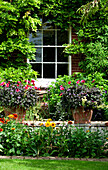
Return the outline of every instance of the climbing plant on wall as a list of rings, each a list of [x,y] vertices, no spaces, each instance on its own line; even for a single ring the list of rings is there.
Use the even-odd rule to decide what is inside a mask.
[[[24,66],[28,65],[26,64],[26,60],[27,58],[32,59],[34,56],[35,51],[36,51],[33,45],[29,43],[28,39],[28,35],[29,31],[35,31],[36,33],[37,25],[38,25],[42,24],[40,22],[39,16],[38,18],[37,12],[40,7],[41,1],[39,0],[14,0],[1,0],[0,3],[0,49],[0,66],[4,68],[5,67],[7,67],[12,66],[17,68],[17,67],[22,65]]]
[[[81,6],[77,11],[83,12],[82,13],[80,24],[81,24],[77,33],[78,35],[78,41],[72,41],[75,42],[71,44],[66,47],[65,52],[65,53],[70,54],[83,54],[84,57],[85,55],[85,60],[83,60],[80,64],[80,68],[86,72],[87,74],[96,72],[97,71],[102,73],[103,72],[106,78],[108,75],[108,43],[107,39],[108,33],[108,12],[107,14],[108,8],[108,1],[104,0],[105,1],[97,0],[90,2],[85,5]],[[96,4],[94,3],[99,2]]]

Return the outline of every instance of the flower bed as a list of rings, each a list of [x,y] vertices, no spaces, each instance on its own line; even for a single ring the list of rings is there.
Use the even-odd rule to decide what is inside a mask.
[[[71,121],[68,122],[66,126],[62,126],[56,127],[56,123],[51,121],[50,119],[45,122],[45,124],[40,124],[39,126],[40,128],[34,127],[36,128],[30,127],[26,124],[22,124],[17,122],[16,120],[17,116],[13,114],[14,115],[10,115],[6,118],[2,118],[0,119],[1,123],[0,130],[0,155],[9,155],[14,156],[12,155],[25,156],[49,156],[70,157],[76,157],[81,158],[86,157],[91,158],[96,157],[98,158],[107,156],[108,152],[105,153],[104,150],[108,147],[107,143],[105,146],[105,144],[108,140],[108,131],[102,131],[105,132],[101,134],[99,130],[93,132],[92,133],[90,128],[89,127],[89,131],[84,131],[83,128],[73,128],[72,123]]]

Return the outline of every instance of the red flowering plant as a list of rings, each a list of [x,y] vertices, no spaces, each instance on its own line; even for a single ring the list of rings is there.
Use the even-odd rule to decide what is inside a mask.
[[[26,110],[30,108],[31,107],[35,106],[37,101],[37,93],[35,87],[36,89],[36,87],[32,85],[33,83],[34,85],[34,81],[30,83],[32,84],[31,85],[26,83],[26,85],[24,85],[20,82],[22,81],[18,81],[17,83],[13,83],[9,82],[8,83],[4,82],[1,82],[0,85],[0,106],[5,107],[11,107],[15,108],[20,107],[25,109]]]

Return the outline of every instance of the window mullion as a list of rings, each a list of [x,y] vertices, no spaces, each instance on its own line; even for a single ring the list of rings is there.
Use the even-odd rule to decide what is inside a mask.
[[[43,79],[43,29],[42,30],[42,57],[41,55],[42,59],[42,65],[41,69],[42,69],[41,71],[42,75],[41,75]]]
[[[55,48],[55,78],[57,78],[57,29],[55,29],[55,43],[56,47]]]
[[[72,66],[72,62],[71,64],[72,60],[72,56],[70,54],[69,57],[69,75],[71,75]],[[72,43],[72,28],[70,26],[69,31],[69,44]]]

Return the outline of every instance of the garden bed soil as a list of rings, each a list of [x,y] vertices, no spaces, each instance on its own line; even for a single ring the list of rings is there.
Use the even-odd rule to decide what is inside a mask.
[[[0,156],[0,159],[31,159],[34,160],[39,159],[43,160],[41,159],[48,160],[74,160],[89,161],[97,161],[104,162],[108,162],[108,158],[99,158],[101,159],[93,158],[71,158],[57,157],[36,157],[22,156]]]

